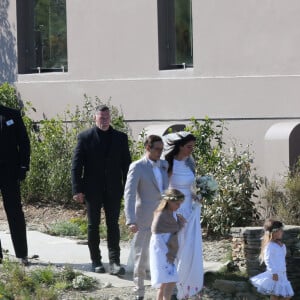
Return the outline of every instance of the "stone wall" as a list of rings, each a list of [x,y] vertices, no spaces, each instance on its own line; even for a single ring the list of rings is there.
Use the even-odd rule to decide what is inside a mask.
[[[249,276],[250,277],[262,272],[265,270],[265,266],[260,264],[258,258],[260,251],[261,238],[263,234],[263,231],[261,227],[246,227],[242,228],[238,227],[231,228],[232,242],[232,257],[234,265],[242,271],[246,271]],[[287,250],[286,263],[287,261],[287,274],[295,292],[295,297],[292,299],[300,299],[300,226],[292,226],[286,225],[284,228],[283,242],[285,243]]]

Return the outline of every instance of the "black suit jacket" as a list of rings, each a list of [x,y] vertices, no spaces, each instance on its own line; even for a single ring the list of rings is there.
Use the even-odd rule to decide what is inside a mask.
[[[126,180],[127,174],[131,160],[128,144],[128,139],[127,135],[110,127],[111,133],[111,143],[106,158],[102,153],[100,136],[96,130],[100,130],[96,126],[83,132],[78,135],[78,142],[74,152],[72,163],[72,186],[73,194],[84,193],[88,200],[90,196],[95,197],[105,191],[109,197],[119,199],[122,197]]]
[[[0,170],[2,177],[17,179],[19,175],[20,167],[24,167],[29,171],[30,153],[30,143],[25,126],[22,119],[20,112],[17,110],[13,109],[0,105]]]

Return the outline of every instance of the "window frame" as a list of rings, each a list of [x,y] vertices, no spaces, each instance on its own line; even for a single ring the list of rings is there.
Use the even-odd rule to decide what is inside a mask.
[[[192,0],[190,0],[191,10],[190,8],[191,28],[190,37],[191,41],[192,63],[181,62],[181,64],[173,63],[176,59],[176,41],[175,6],[175,0],[157,0],[158,31],[159,70],[167,70],[178,69],[193,68],[193,42],[192,11]]]
[[[35,19],[35,15],[34,8],[35,0],[16,0],[17,14],[17,39],[18,61],[18,74],[32,74],[41,73],[68,72],[68,49],[66,55],[66,66],[56,67],[47,67],[39,66],[37,62],[38,58],[36,48],[36,34],[34,21]],[[67,23],[66,25],[66,32],[67,30]],[[67,42],[67,36],[66,38],[66,44]]]

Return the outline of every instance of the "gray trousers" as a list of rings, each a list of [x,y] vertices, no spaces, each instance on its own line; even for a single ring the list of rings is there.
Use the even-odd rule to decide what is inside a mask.
[[[149,265],[149,247],[151,235],[150,227],[148,230],[139,231],[135,234],[133,243],[134,251],[135,251],[134,266],[133,279],[135,286],[134,290],[137,296],[142,297],[144,296],[145,292],[144,280],[146,279],[146,272]]]

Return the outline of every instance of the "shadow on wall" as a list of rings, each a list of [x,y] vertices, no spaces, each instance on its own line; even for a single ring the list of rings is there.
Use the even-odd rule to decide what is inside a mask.
[[[16,48],[16,39],[12,32],[10,24],[8,20],[8,14],[9,0],[1,0],[0,3],[0,83],[7,82],[11,83],[15,82],[16,78],[17,59]]]

